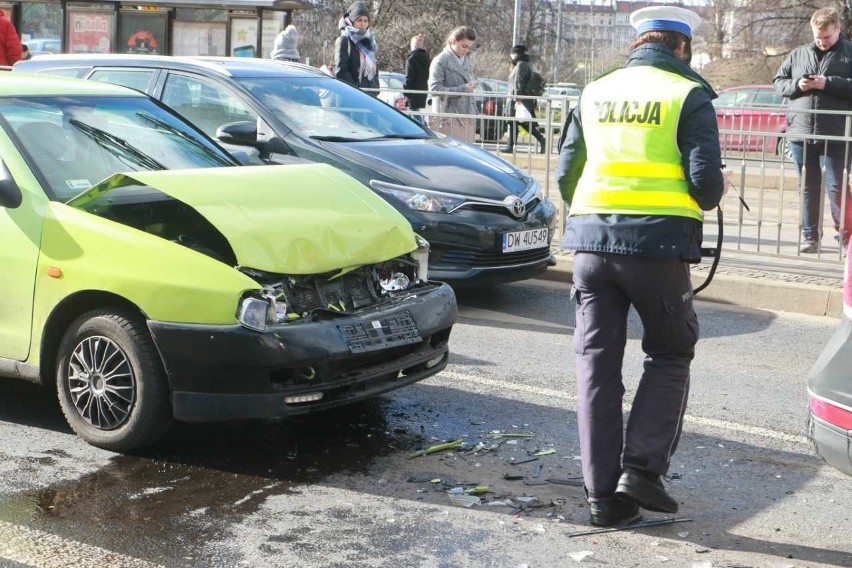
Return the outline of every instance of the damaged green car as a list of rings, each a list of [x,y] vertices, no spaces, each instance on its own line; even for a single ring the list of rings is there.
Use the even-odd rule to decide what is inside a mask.
[[[120,87],[98,83],[11,74],[0,79],[0,253],[4,277],[0,282],[0,376],[20,378],[54,387],[68,424],[85,441],[110,450],[126,451],[156,442],[175,421],[208,421],[278,417],[326,409],[384,393],[435,374],[447,365],[449,333],[457,315],[452,289],[427,279],[428,244],[412,232],[409,223],[381,198],[344,173],[325,165],[244,167],[188,123],[149,97]]]

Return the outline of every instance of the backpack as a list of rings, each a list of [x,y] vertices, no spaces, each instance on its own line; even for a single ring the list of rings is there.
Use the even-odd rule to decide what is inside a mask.
[[[526,86],[526,94],[534,96],[542,96],[544,93],[546,83],[542,76],[535,70],[531,70],[529,79]]]

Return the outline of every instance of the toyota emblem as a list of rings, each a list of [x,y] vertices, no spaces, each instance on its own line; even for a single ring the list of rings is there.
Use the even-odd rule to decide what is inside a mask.
[[[524,203],[521,199],[515,199],[511,202],[511,211],[514,216],[518,218],[522,217],[525,213],[526,207]]]

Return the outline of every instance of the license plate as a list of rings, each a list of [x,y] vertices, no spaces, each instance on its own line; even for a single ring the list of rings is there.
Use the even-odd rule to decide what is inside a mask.
[[[549,246],[548,231],[546,228],[528,230],[504,233],[502,243],[502,252],[507,253],[546,247]]]

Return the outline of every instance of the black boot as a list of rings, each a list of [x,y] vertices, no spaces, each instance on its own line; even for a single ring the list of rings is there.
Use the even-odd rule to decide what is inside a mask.
[[[669,495],[663,486],[660,476],[653,473],[630,467],[625,467],[617,485],[616,494],[625,496],[636,502],[641,507],[647,510],[668,513],[676,513],[679,507],[678,502]]]
[[[546,142],[543,136],[539,133],[538,134],[535,138],[537,141],[539,145],[538,153],[541,154],[545,154],[546,150]]]
[[[635,518],[639,515],[639,508],[637,504],[629,498],[618,494],[606,497],[593,497],[588,495],[588,491],[586,489],[586,499],[589,505],[590,515],[590,523],[595,526],[604,527],[608,527],[623,521],[631,520]]]

